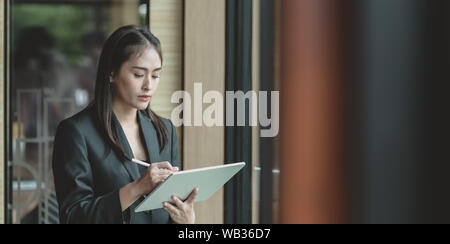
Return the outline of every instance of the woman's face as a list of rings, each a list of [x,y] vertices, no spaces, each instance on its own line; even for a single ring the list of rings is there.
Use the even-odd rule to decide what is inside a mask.
[[[155,49],[151,47],[147,47],[144,51],[137,54],[133,54],[122,66],[118,74],[114,75],[112,81],[115,85],[116,90],[114,100],[115,103],[119,103],[123,106],[133,108],[140,110],[145,110],[148,106],[152,96],[156,91],[159,84],[162,66],[160,57]]]

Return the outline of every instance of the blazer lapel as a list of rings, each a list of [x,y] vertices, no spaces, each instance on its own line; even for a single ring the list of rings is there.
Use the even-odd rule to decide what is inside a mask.
[[[138,118],[140,125],[142,135],[143,133],[146,149],[147,147],[147,151],[150,161],[150,163],[155,163],[160,162],[160,148],[156,131],[152,121],[151,120],[145,113],[147,113],[144,111],[138,111]]]
[[[112,118],[113,120],[115,125],[118,138],[122,144],[123,148],[125,152],[126,158],[125,162],[123,162],[123,164],[133,181],[135,181],[140,178],[140,175],[139,170],[136,164],[132,162],[131,163],[131,159],[135,157],[134,156],[125,134],[121,125],[114,113],[113,114]]]

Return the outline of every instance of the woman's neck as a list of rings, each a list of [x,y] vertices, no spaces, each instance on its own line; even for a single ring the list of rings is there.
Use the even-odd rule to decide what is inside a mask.
[[[129,125],[133,125],[137,123],[137,109],[135,108],[131,108],[119,102],[113,102],[113,111],[120,123],[125,126]]]

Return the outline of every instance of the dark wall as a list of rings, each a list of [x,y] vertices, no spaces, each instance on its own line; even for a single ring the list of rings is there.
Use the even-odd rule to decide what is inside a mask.
[[[355,20],[358,24],[356,39],[359,44],[356,51],[354,90],[357,98],[354,106],[358,123],[355,127],[356,136],[354,165],[358,168],[355,183],[359,184],[358,191],[360,208],[359,221],[365,223],[407,223],[430,222],[450,222],[450,196],[449,192],[450,180],[450,152],[449,87],[449,34],[448,3],[443,1],[401,0],[363,0],[358,3],[357,11],[361,14],[355,14]]]

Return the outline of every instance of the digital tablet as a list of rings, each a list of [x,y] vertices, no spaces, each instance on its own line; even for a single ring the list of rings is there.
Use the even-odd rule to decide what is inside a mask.
[[[212,167],[202,168],[192,170],[180,171],[172,174],[162,183],[156,188],[136,207],[135,212],[139,212],[153,210],[163,208],[163,202],[169,202],[174,203],[171,197],[174,195],[183,201],[188,198],[188,197],[193,190],[198,187],[199,191],[197,197],[195,198],[195,202],[203,201],[208,199],[246,165],[244,161],[240,163],[229,164]]]

